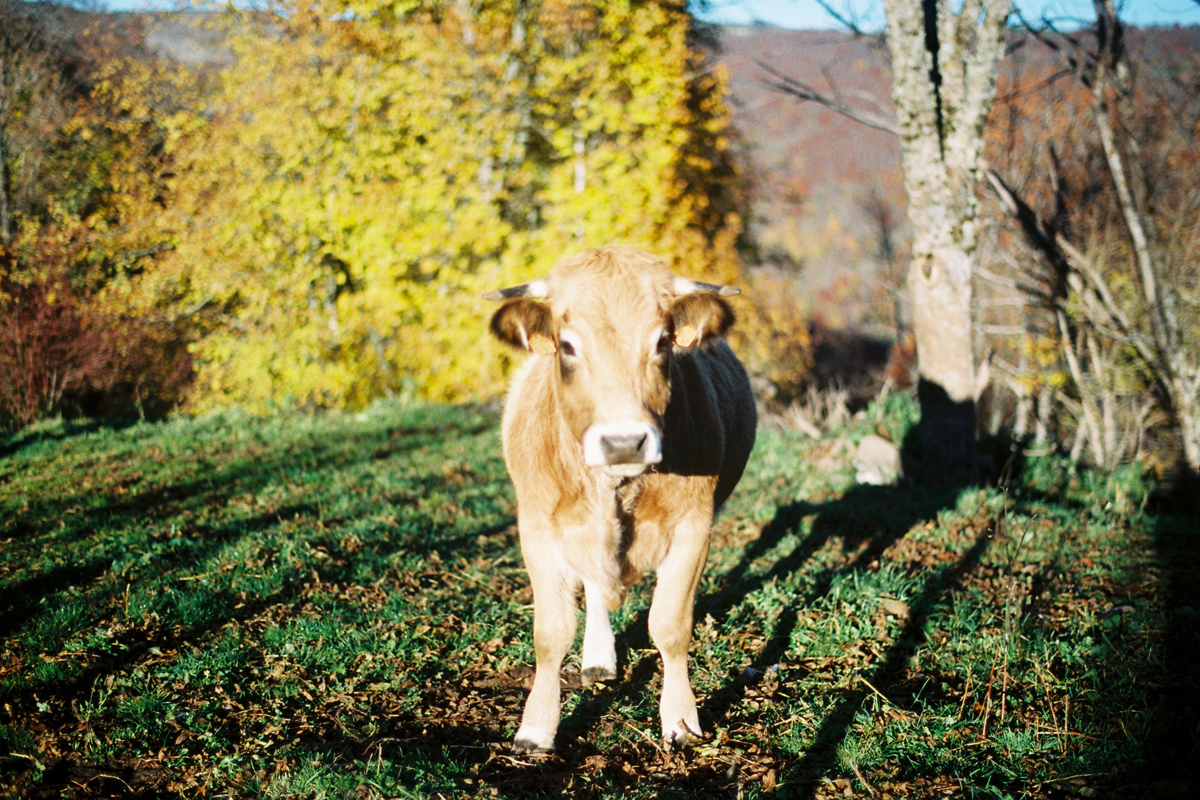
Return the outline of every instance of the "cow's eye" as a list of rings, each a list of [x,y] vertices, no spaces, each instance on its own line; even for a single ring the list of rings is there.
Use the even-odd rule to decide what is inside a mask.
[[[665,329],[660,336],[656,345],[656,349],[659,354],[664,354],[672,349],[672,338],[670,333]]]
[[[578,360],[581,349],[581,342],[579,336],[574,332],[565,328],[560,331],[559,340],[559,351],[564,363]]]

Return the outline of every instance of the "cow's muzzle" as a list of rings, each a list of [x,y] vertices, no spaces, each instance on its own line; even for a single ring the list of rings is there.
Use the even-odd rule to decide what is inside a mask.
[[[590,466],[603,466],[618,474],[638,475],[651,465],[659,463],[662,459],[661,436],[657,428],[648,422],[632,422],[602,423],[593,425],[586,430],[584,437],[584,461]]]

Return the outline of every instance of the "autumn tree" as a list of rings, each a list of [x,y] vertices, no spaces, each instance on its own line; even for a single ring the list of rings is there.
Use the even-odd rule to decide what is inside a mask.
[[[47,154],[47,132],[60,122],[63,113],[62,86],[63,63],[49,15],[54,11],[28,3],[0,0],[0,246],[10,246],[18,218],[32,204],[31,190]]]
[[[190,362],[179,327],[161,318],[154,303],[136,303],[137,283],[163,249],[162,235],[145,224],[163,208],[162,96],[152,93],[154,63],[140,47],[141,30],[133,20],[91,14],[56,5],[15,3],[0,5],[0,143],[3,147],[0,198],[0,384],[0,428],[26,424],[43,415],[61,413],[151,412],[176,404],[190,377]]]
[[[259,406],[278,401],[313,406],[359,406],[379,395],[406,394],[444,400],[497,392],[503,384],[502,356],[482,341],[483,290],[528,279],[569,251],[617,240],[662,252],[683,273],[736,277],[737,177],[729,155],[723,74],[709,68],[690,40],[691,19],[683,3],[459,1],[418,4],[315,2],[216,16],[229,65],[192,75],[203,86],[200,103],[173,118],[171,206],[159,217],[174,246],[153,277],[156,295],[174,297],[175,308],[211,311],[216,326],[198,342],[200,406],[233,402]]]

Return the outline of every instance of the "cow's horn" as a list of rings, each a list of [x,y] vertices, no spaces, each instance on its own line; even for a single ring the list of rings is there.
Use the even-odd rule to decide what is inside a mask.
[[[499,301],[522,297],[543,298],[548,297],[548,286],[543,278],[529,283],[488,292],[483,295],[484,299],[491,301]]]
[[[722,297],[734,296],[740,293],[740,289],[698,281],[678,276],[675,276],[674,289],[676,295],[684,295],[696,292],[712,293]]]

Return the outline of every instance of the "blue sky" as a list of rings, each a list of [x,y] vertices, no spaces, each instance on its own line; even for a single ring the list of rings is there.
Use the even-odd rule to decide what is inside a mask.
[[[703,2],[691,1],[698,16],[707,21],[730,24],[748,24],[759,21],[787,28],[837,28],[842,26],[814,0],[709,0]],[[1122,19],[1127,23],[1137,25],[1200,25],[1200,3],[1187,0],[1118,0]],[[1066,27],[1073,27],[1095,20],[1092,0],[1016,0],[1016,5],[1028,19],[1039,19],[1044,15]],[[881,0],[828,0],[828,4],[846,17],[865,21],[859,25],[866,29],[878,29],[883,23]]]
[[[839,23],[814,0],[690,0],[699,17],[708,21],[729,24],[747,24],[763,22],[787,28],[839,28]],[[1200,3],[1189,0],[1119,0],[1125,22],[1136,25],[1200,25]],[[1016,5],[1028,17],[1038,19],[1044,14],[1070,28],[1094,19],[1091,0],[1016,0]],[[829,0],[829,5],[862,22],[861,27],[872,30],[882,26],[881,0]],[[144,10],[148,8],[169,8],[174,6],[173,0],[99,0],[109,10]]]

